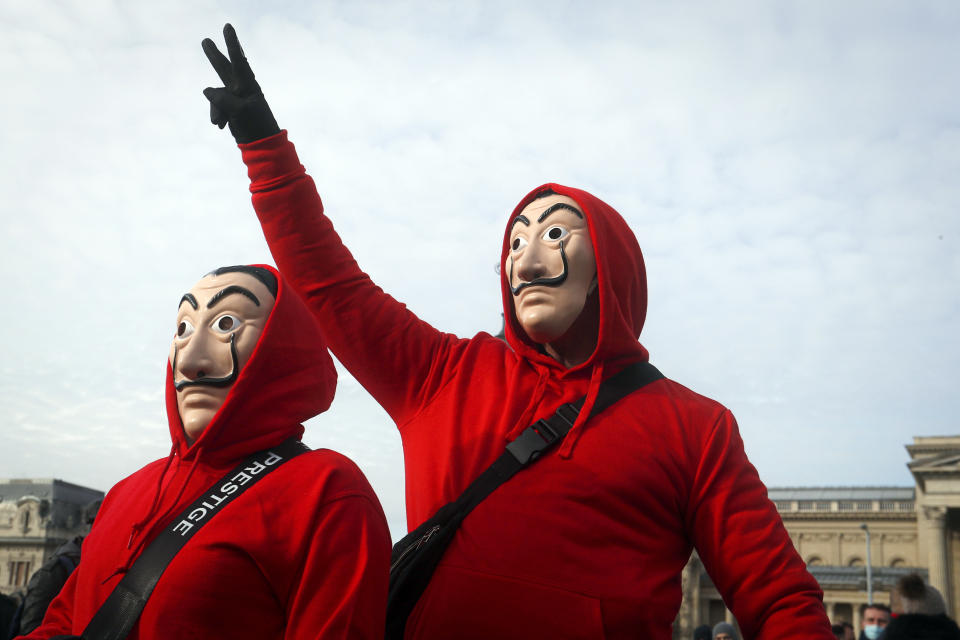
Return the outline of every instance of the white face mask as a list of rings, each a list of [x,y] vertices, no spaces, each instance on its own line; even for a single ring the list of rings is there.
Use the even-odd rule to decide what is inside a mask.
[[[534,200],[515,218],[510,237],[510,252],[506,263],[518,322],[529,338],[539,344],[548,344],[562,337],[570,328],[583,311],[587,297],[596,286],[596,262],[587,222],[575,201],[568,197],[555,194]]]
[[[191,443],[199,437],[224,402],[238,374],[252,354],[274,305],[274,298],[265,285],[249,274],[229,271],[218,276],[205,276],[181,299],[177,317],[177,329],[170,351],[170,361],[177,390],[177,405],[187,438]]]
[[[881,636],[883,629],[881,626],[873,624],[869,625],[864,625],[864,634],[868,640],[876,640]]]

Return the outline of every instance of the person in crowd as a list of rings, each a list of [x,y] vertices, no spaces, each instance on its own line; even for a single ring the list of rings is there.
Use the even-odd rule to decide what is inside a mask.
[[[886,627],[882,636],[883,640],[960,640],[960,629],[954,620],[948,618],[946,603],[941,593],[933,587],[925,583],[922,577],[916,574],[910,574],[899,579],[891,594],[891,609],[894,617]]]
[[[304,431],[302,422],[326,410],[334,397],[336,373],[321,333],[297,293],[269,266],[257,265],[217,268],[180,297],[166,374],[166,402],[171,452],[121,481],[107,494],[83,548],[83,559],[49,608],[42,624],[26,638],[80,637],[110,595],[142,555],[152,558],[152,540],[192,536],[164,569],[129,635],[131,639],[224,638],[259,640],[289,638],[383,638],[391,537],[380,504],[360,470],[346,458],[329,450],[306,451],[298,442]],[[110,630],[120,624],[113,615],[103,625]]]
[[[860,640],[876,640],[881,637],[884,629],[889,623],[891,618],[891,612],[888,606],[878,603],[869,603],[861,605],[860,609],[861,627]]]
[[[30,579],[21,609],[19,623],[19,634],[27,635],[40,625],[50,603],[62,588],[69,576],[80,562],[82,542],[94,519],[101,503],[98,499],[86,505],[83,511],[84,529],[83,535],[77,535],[60,546],[55,551],[33,575]]]
[[[712,640],[712,633],[711,629],[709,625],[701,625],[694,629],[693,636],[693,640]]]
[[[403,442],[408,526],[413,529],[455,498],[529,426],[582,397],[585,401],[560,444],[495,490],[465,518],[405,625],[406,638],[668,638],[681,601],[681,573],[694,545],[715,584],[750,637],[765,639],[832,639],[819,587],[805,568],[744,449],[735,420],[726,408],[666,378],[653,382],[587,420],[603,382],[629,365],[649,360],[639,338],[648,305],[643,256],[631,228],[611,206],[583,190],[551,183],[533,189],[506,219],[500,262],[506,341],[482,333],[468,340],[437,330],[380,289],[359,267],[325,216],[316,188],[271,112],[231,26],[224,28],[228,58],[207,38],[202,47],[225,86],[205,89],[212,123],[230,129],[246,163],[254,206],[279,269],[301,293],[321,326],[334,354],[396,422]],[[566,89],[540,77],[545,100],[561,99]],[[449,210],[434,223],[449,226],[460,212]],[[453,299],[456,291],[436,291],[438,297]]]
[[[19,622],[17,612],[20,607],[21,603],[15,596],[0,593],[0,640],[8,640],[18,634]]]
[[[715,625],[712,633],[713,640],[740,640],[739,636],[734,626],[726,622],[720,622]]]

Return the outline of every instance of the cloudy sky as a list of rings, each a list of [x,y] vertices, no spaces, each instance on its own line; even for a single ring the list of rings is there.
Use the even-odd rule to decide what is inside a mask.
[[[628,219],[646,253],[651,302],[642,341],[665,374],[728,405],[738,418],[749,455],[768,485],[912,485],[904,447],[914,436],[958,433],[960,330],[960,5],[944,2],[507,2],[171,2],[0,0],[0,212],[0,272],[6,293],[0,349],[0,477],[55,477],[104,490],[169,448],[161,391],[178,297],[213,266],[271,260],[249,203],[245,172],[229,134],[209,125],[202,88],[218,83],[199,46],[232,21],[275,113],[320,187],[329,213],[363,268],[383,287],[437,327],[467,336],[501,326],[496,264],[504,221],[517,200],[532,187],[551,180],[591,190]],[[395,536],[404,533],[400,439],[384,413],[345,372],[332,411],[308,423],[307,443],[337,449],[358,461],[382,499]]]

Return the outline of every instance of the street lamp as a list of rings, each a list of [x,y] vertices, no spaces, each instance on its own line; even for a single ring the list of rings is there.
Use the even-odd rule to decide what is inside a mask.
[[[873,602],[872,577],[870,531],[866,523],[861,523],[860,528],[866,533],[866,574],[867,588],[868,604],[872,604]]]

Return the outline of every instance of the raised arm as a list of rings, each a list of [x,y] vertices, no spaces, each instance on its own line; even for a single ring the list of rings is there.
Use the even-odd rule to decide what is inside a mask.
[[[384,292],[362,272],[323,213],[323,206],[314,184],[302,166],[292,145],[278,127],[230,24],[223,29],[229,58],[225,57],[209,39],[203,41],[203,49],[225,86],[203,90],[211,105],[211,121],[222,128],[227,124],[241,148],[250,178],[253,203],[278,269],[304,298],[320,324],[332,352],[391,415],[399,425],[417,412],[444,383],[468,342],[437,331]]]

